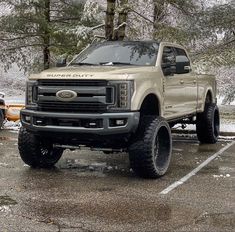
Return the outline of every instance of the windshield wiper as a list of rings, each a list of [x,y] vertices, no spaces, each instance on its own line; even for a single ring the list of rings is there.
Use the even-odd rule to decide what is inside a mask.
[[[89,63],[82,62],[78,63],[71,63],[71,65],[98,65],[100,64]]]
[[[98,64],[103,65],[112,65],[110,66],[115,65],[135,65],[130,63],[124,62],[102,62]]]

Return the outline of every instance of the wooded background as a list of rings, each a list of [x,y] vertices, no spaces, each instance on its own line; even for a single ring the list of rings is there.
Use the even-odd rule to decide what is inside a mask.
[[[228,103],[234,100],[235,90],[235,65],[235,0],[229,0],[116,0],[102,0],[98,1],[82,0],[0,0],[0,44],[1,52],[0,56],[1,66],[7,71],[14,63],[26,73],[36,72],[53,66],[58,57],[72,57],[93,42],[107,40],[151,40],[175,42],[185,46],[190,52],[197,71],[217,74],[220,87],[220,93],[225,96],[224,101]]]

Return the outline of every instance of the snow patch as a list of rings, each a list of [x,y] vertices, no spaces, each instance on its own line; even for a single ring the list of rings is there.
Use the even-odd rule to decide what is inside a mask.
[[[218,179],[221,178],[228,178],[232,175],[228,174],[223,174],[225,175],[221,174],[219,175],[213,175],[213,177]]]
[[[20,127],[21,127],[21,123],[20,120],[13,122],[15,121],[10,121],[6,120],[3,125],[3,129],[14,131],[19,131]]]

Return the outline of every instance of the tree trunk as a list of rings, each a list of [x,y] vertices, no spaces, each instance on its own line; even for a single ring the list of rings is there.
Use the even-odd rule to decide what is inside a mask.
[[[120,0],[120,7],[121,9],[119,13],[118,19],[117,30],[116,29],[114,39],[117,40],[122,40],[120,41],[124,40],[125,36],[126,29],[126,25],[128,16],[128,10],[127,8],[128,0]]]
[[[44,60],[43,59],[44,70],[49,68],[50,66],[50,48],[49,50],[50,42],[50,32],[49,28],[50,18],[50,0],[45,0],[44,16],[45,18],[46,24],[45,24],[43,40],[44,44],[43,52]]]
[[[113,40],[114,26],[115,6],[116,8],[116,0],[107,0],[107,8],[106,12],[105,27],[105,36],[107,40]]]
[[[161,29],[160,26],[161,21],[164,19],[165,15],[165,0],[153,0],[154,11],[153,14],[153,23],[154,21],[153,28],[153,39],[161,39],[157,37],[161,33],[159,33]]]

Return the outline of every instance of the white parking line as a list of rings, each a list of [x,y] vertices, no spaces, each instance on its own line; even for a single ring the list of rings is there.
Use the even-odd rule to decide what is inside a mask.
[[[204,167],[218,156],[220,155],[230,147],[235,144],[235,141],[231,142],[233,143],[230,143],[223,148],[219,151],[217,152],[202,163],[200,165],[185,176],[179,180],[175,182],[165,189],[158,194],[166,194],[168,193],[180,185],[181,185],[197,173]]]

